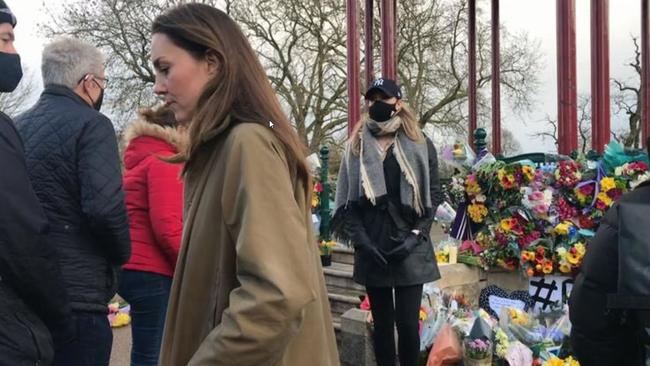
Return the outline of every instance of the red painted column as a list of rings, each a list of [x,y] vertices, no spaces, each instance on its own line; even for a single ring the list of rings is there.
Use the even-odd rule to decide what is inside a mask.
[[[642,95],[641,106],[641,121],[644,133],[643,144],[645,147],[645,141],[650,135],[650,29],[649,14],[650,10],[648,0],[641,0],[641,40],[642,62],[641,91]]]
[[[469,68],[468,93],[469,115],[469,124],[468,137],[470,146],[474,147],[473,134],[477,127],[477,91],[476,68],[476,0],[468,0],[468,46],[469,58],[468,62]]]
[[[605,146],[610,141],[610,99],[609,76],[609,0],[591,0],[591,83],[592,105],[592,149],[602,154]]]
[[[492,40],[492,143],[492,152],[495,154],[501,154],[501,117],[500,108],[501,104],[500,97],[500,31],[499,8],[499,0],[492,0],[491,18]]]
[[[374,4],[374,0],[366,0],[365,9],[365,53],[366,75],[365,83],[364,88],[369,88],[374,78],[374,58],[373,35],[373,28],[374,12],[373,8]]]
[[[569,154],[577,148],[577,125],[576,62],[576,35],[575,0],[556,0],[557,20],[557,75],[558,97],[558,138],[559,144],[558,149],[560,154]]]
[[[395,0],[381,0],[382,2],[381,22],[382,26],[382,74],[384,78],[396,80],[396,50],[395,14],[396,16]]]
[[[358,11],[357,0],[347,0],[346,4],[347,20],[347,57],[348,61],[347,68],[348,77],[347,81],[348,97],[348,134],[350,135],[353,130],[355,125],[360,119],[360,103],[361,99],[360,82],[360,39],[358,28]]]

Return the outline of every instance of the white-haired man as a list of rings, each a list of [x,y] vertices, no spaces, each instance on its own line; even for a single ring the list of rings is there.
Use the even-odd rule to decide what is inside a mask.
[[[112,333],[107,318],[107,304],[115,294],[120,266],[128,261],[130,254],[130,241],[115,131],[110,120],[99,112],[108,80],[105,76],[103,56],[96,47],[75,39],[64,38],[47,45],[43,50],[42,73],[45,89],[35,105],[16,119],[17,128],[24,141],[28,171],[38,197],[43,205],[50,224],[48,242],[58,250],[58,260],[70,299],[77,332],[75,340],[56,352],[54,365],[74,366],[79,365],[108,366],[112,344]]]

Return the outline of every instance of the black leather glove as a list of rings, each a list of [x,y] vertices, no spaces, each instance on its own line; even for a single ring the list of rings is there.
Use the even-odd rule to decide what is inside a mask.
[[[426,240],[426,237],[421,234],[410,233],[402,243],[387,253],[387,259],[392,262],[399,262],[404,260],[408,256],[421,240]]]
[[[365,240],[359,240],[355,248],[362,251],[364,253],[369,256],[377,263],[383,267],[387,265],[388,261],[379,249],[375,246],[370,243],[369,239],[366,238]]]

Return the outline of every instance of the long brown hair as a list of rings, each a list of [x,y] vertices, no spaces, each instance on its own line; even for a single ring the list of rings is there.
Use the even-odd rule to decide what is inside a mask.
[[[397,115],[402,119],[402,123],[401,128],[410,140],[420,143],[424,142],[425,140],[424,134],[420,128],[415,114],[406,103],[402,100],[402,107],[400,111]],[[352,132],[352,136],[350,137],[352,150],[355,154],[358,154],[360,150],[360,137],[361,129],[363,126],[369,119],[368,115],[364,115],[361,120],[356,125]]]
[[[197,60],[204,60],[209,53],[215,55],[219,62],[219,71],[216,77],[208,81],[197,104],[197,108],[189,127],[189,141],[186,151],[181,154],[181,161],[186,161],[186,169],[190,167],[201,145],[221,127],[228,113],[234,122],[254,122],[268,127],[269,120],[274,123],[273,132],[283,145],[288,161],[295,166],[298,176],[303,182],[306,194],[311,193],[310,178],[305,158],[306,149],[284,113],[268,78],[253,49],[238,25],[225,13],[213,7],[202,4],[192,3],[178,6],[158,16],[153,23],[152,34],[163,33],[177,46],[187,51]]]

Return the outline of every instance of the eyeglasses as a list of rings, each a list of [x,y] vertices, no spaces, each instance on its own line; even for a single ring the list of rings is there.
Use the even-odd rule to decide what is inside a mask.
[[[109,81],[109,79],[100,77],[93,74],[85,74],[78,82],[78,84],[86,80],[89,76],[93,76],[94,80],[101,89],[106,89],[108,85]],[[97,82],[98,79],[102,83]]]

